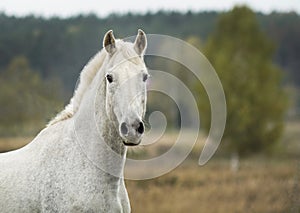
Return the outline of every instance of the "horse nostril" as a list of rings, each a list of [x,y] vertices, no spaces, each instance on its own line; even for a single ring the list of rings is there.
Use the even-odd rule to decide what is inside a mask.
[[[144,130],[144,124],[141,122],[139,122],[139,127],[137,128],[137,132],[141,134],[143,134]]]
[[[128,129],[126,124],[124,121],[121,125],[121,132],[124,136],[125,135],[128,133]]]

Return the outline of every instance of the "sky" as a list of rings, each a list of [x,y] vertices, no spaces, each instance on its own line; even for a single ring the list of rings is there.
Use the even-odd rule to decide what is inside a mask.
[[[22,16],[33,14],[39,16],[50,17],[54,16],[67,17],[82,14],[94,13],[101,17],[104,17],[112,13],[125,13],[129,12],[137,13],[154,12],[161,9],[168,10],[175,10],[184,12],[188,10],[194,11],[213,10],[228,10],[238,4],[245,4],[249,6],[253,9],[265,13],[269,13],[275,10],[285,12],[294,11],[300,14],[300,0],[130,0],[132,1],[110,0],[105,1],[97,0],[0,0],[0,12],[4,12],[9,15]]]

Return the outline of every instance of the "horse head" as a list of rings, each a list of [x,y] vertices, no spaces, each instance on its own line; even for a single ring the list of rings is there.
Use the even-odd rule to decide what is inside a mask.
[[[105,34],[103,41],[103,45],[108,55],[107,67],[105,75],[106,89],[105,95],[106,101],[106,113],[108,118],[114,123],[118,130],[119,134],[122,138],[125,145],[130,146],[138,145],[141,141],[145,129],[143,121],[146,109],[147,92],[146,91],[146,83],[149,75],[143,58],[147,45],[147,39],[145,34],[142,30],[138,30],[138,34],[134,43],[120,41],[115,39],[112,29]]]

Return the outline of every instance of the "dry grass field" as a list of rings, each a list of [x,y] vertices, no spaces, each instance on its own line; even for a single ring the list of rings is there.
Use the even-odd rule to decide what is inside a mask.
[[[286,130],[282,142],[282,150],[278,150],[278,154],[271,156],[265,156],[259,155],[246,158],[240,160],[238,172],[234,172],[231,168],[231,155],[224,153],[214,156],[205,166],[199,166],[197,162],[203,143],[200,139],[187,160],[180,166],[169,173],[160,177],[150,180],[135,181],[127,180],[127,187],[132,207],[132,212],[141,213],[169,213],[167,212],[215,213],[283,213],[287,212],[300,213],[300,123],[290,123],[286,125]],[[166,151],[167,147],[162,148],[158,146],[147,151],[147,149],[140,151],[142,154],[151,156],[161,154],[158,150]],[[161,144],[170,144],[174,139],[174,135],[161,138]],[[129,156],[131,155],[136,156],[129,152]]]
[[[0,153],[3,152],[5,152],[17,149],[25,145],[30,142],[33,138],[34,137],[14,137],[10,138],[0,138]]]
[[[202,167],[198,166],[195,162],[187,162],[182,165],[173,171],[161,177],[152,180],[136,181],[127,181],[127,187],[131,202],[133,212],[141,212],[145,213],[149,212],[189,212],[220,213],[238,212],[242,213],[247,212],[271,213],[280,212],[300,212],[300,162],[295,160],[281,160],[259,159],[252,158],[241,161],[239,171],[235,173],[230,170],[230,164],[228,160],[224,159],[215,159],[211,161],[206,165]]]
[[[240,160],[239,169],[235,172],[231,170],[230,155],[223,154],[214,156],[205,166],[199,166],[197,162],[201,149],[201,141],[199,142],[190,155],[179,167],[168,173],[160,177],[149,180],[126,180],[126,184],[131,202],[133,213],[145,213],[149,212],[158,213],[178,212],[213,213],[277,213],[289,212],[296,213],[300,213],[300,146],[299,142],[300,136],[300,123],[287,124],[286,132],[282,140],[285,148],[282,152],[277,155],[269,157],[259,155],[246,158]],[[142,155],[149,157],[165,152],[170,144],[174,139],[174,134],[164,136],[158,144],[153,146],[154,148],[149,150],[141,148],[128,155],[137,159]],[[11,150],[24,145],[32,139],[30,138],[4,138],[0,140],[0,150],[4,151]]]

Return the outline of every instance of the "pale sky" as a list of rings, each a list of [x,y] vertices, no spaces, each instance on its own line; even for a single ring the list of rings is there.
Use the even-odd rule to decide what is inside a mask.
[[[97,0],[0,0],[0,12],[4,12],[9,15],[23,16],[30,14],[41,15],[47,17],[56,16],[67,17],[81,13],[85,14],[93,12],[99,16],[103,17],[113,12],[118,12],[125,13],[129,11],[136,13],[144,13],[148,11],[154,12],[161,9],[168,10],[185,11],[190,10],[194,11],[213,10],[227,10],[238,4],[246,4],[256,11],[260,11],[266,13],[268,13],[274,10],[287,12],[292,10],[300,14],[300,0],[204,0],[133,0],[129,1],[113,0],[103,0],[105,1]]]

